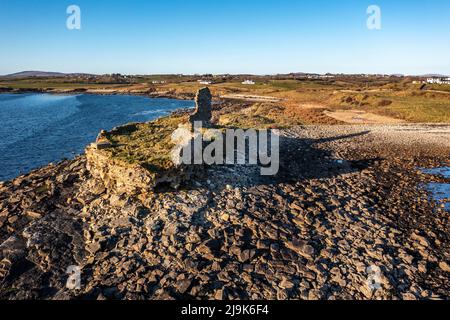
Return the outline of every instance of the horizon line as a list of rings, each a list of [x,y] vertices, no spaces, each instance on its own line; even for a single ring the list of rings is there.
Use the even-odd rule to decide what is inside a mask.
[[[208,72],[204,73],[146,73],[139,74],[135,73],[122,73],[118,72],[102,73],[78,72],[43,71],[41,70],[25,70],[12,73],[0,75],[0,77],[7,77],[21,74],[22,73],[29,73],[33,72],[38,73],[58,74],[63,76],[78,75],[86,75],[99,76],[117,74],[125,76],[211,76],[222,76],[226,75],[235,76],[257,76],[261,77],[266,76],[294,75],[294,74],[305,75],[342,75],[346,76],[357,75],[377,75],[400,76],[406,77],[411,76],[419,77],[428,76],[450,76],[446,74],[437,72],[432,72],[420,74],[389,73],[366,73],[362,72],[356,73],[347,73],[337,72],[339,73],[327,72],[323,73],[317,72],[304,72],[300,71],[296,72],[278,73],[212,73]],[[43,77],[47,77],[37,75],[36,78]],[[51,78],[51,75],[47,76]]]

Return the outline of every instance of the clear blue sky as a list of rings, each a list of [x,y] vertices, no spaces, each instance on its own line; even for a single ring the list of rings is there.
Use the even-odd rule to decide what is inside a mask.
[[[250,73],[261,74],[295,72],[394,73],[416,74],[431,73],[450,73],[450,0],[310,0],[116,0],[0,0],[0,75],[26,70],[37,70],[69,72],[143,74],[158,73]],[[82,30],[76,31],[66,29],[66,8],[72,4],[78,5],[82,12]],[[382,29],[378,31],[368,30],[366,8],[372,4],[380,5],[382,12]]]

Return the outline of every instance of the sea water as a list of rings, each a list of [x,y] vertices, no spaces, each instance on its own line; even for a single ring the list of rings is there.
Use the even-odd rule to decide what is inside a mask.
[[[177,109],[194,107],[194,102],[169,99],[154,99],[140,96],[118,95],[62,95],[40,94],[0,94],[0,181],[8,180],[50,163],[72,158],[82,153],[87,145],[94,141],[101,130],[109,130],[117,126],[132,122],[145,122],[164,116]]]

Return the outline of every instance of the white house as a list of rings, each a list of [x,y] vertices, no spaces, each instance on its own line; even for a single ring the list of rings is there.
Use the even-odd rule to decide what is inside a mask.
[[[450,84],[450,78],[428,78],[426,82],[429,84]]]
[[[199,83],[203,85],[210,85],[213,83],[211,81],[205,80],[198,80]]]
[[[241,83],[244,85],[255,85],[255,82],[251,80],[246,80]]]
[[[325,75],[320,75],[319,77],[323,79],[333,78],[336,76],[332,75],[327,75],[329,74]]]

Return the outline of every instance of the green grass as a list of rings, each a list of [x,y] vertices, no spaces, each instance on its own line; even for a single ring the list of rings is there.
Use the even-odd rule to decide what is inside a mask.
[[[409,96],[405,97],[385,97],[393,101],[391,105],[386,107],[386,110],[390,113],[398,116],[410,122],[419,122],[442,123],[450,123],[450,99],[444,99],[424,97],[414,97]]]
[[[433,84],[435,85],[431,85],[427,86],[428,89],[438,91],[443,91],[450,92],[450,85],[441,85]]]
[[[104,150],[109,153],[112,159],[126,165],[139,165],[153,172],[163,171],[172,168],[173,164],[171,160],[171,151],[174,146],[171,140],[172,133],[177,129],[178,125],[188,120],[184,117],[176,116],[162,118],[148,123],[126,125],[107,133],[106,138],[114,147]]]
[[[245,85],[239,82],[234,82],[222,84],[218,84],[214,86],[228,88],[245,90],[266,91],[277,91],[275,92],[284,91],[309,90],[321,90],[325,89],[330,90],[334,90],[342,88],[340,85],[335,83],[331,81],[311,81],[289,80],[271,80],[269,81],[261,82],[256,81],[255,85]]]
[[[450,95],[429,92],[415,91],[399,91],[401,92],[379,93],[364,92],[358,93],[339,93],[334,95],[330,101],[330,105],[336,108],[353,109],[357,109],[397,118],[411,122],[450,123]]]

